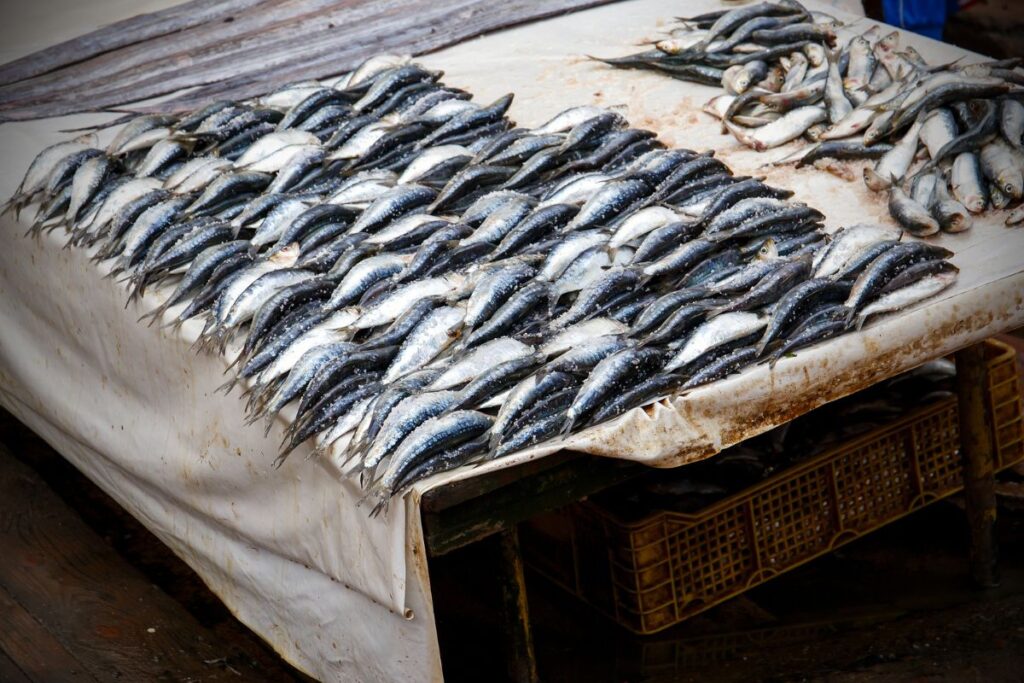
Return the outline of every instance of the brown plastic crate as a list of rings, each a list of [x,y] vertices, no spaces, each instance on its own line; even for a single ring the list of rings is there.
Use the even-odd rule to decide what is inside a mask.
[[[962,488],[956,399],[952,397],[913,412],[900,419],[788,469],[693,514],[662,510],[636,522],[622,521],[593,502],[585,502],[533,520],[524,529],[523,542],[527,561],[535,568],[635,633],[648,634],[663,630],[771,578],[815,558]],[[1024,427],[1015,350],[992,339],[985,343],[989,366],[989,406],[993,416],[997,471],[1024,460]]]

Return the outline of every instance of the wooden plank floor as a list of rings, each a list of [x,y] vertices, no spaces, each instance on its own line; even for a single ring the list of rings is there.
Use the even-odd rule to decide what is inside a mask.
[[[310,681],[285,663],[229,614],[176,557],[122,510],[110,527],[134,550],[126,559],[103,534],[103,509],[115,504],[79,473],[5,414],[0,432],[0,682],[111,681]],[[154,583],[137,565],[159,567],[175,592],[184,592],[198,616]],[[43,479],[48,474],[58,488],[77,491],[70,504],[89,507],[92,526]]]

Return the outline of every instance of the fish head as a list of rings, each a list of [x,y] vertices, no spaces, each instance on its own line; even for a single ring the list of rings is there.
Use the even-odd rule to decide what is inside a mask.
[[[779,258],[777,245],[774,239],[770,237],[764,241],[759,249],[755,258],[759,261],[767,261]]]
[[[899,32],[894,30],[880,39],[876,44],[876,48],[884,52],[892,52],[899,44]]]

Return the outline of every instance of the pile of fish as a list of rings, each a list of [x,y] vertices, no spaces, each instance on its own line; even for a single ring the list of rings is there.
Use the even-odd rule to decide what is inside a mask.
[[[682,468],[656,471],[602,493],[594,500],[623,519],[639,519],[661,510],[693,513],[807,460],[871,432],[882,428],[924,406],[954,398],[955,364],[946,358],[931,361],[876,385],[820,407],[778,427],[724,450],[716,457]]]
[[[794,0],[778,0],[682,19],[683,25],[649,51],[603,62],[619,67],[654,69],[678,78],[723,87],[727,92],[710,100],[704,108],[742,143],[760,152],[803,137],[812,142],[787,159],[800,166],[813,163],[843,175],[849,172],[835,165],[836,160],[876,160],[873,168],[865,168],[864,179],[870,190],[888,193],[890,214],[915,237],[968,230],[973,216],[988,209],[1003,209],[1020,201],[1024,192],[1024,87],[1024,72],[1017,70],[1020,60],[930,65],[910,46],[900,51],[897,31],[882,36],[877,26],[851,38],[841,49],[836,49],[836,19],[810,12]],[[1024,207],[1019,205],[1005,217],[1007,226],[1024,221]]]
[[[302,82],[247,102],[218,102],[193,113],[142,116],[124,125],[102,150],[92,135],[51,146],[36,157],[8,209],[40,204],[31,233],[61,227],[129,286],[131,299],[160,286],[164,301],[145,317],[174,327],[196,317],[206,320],[197,345],[236,354],[229,369],[244,388],[252,422],[289,416],[281,458],[309,439],[361,482],[378,506],[423,477],[483,458],[499,457],[608,420],[644,403],[710,382],[761,361],[773,362],[805,346],[843,333],[876,314],[898,310],[939,292],[957,278],[948,249],[902,239],[900,230],[871,225],[850,226],[827,238],[818,210],[786,200],[791,193],[733,173],[711,154],[664,147],[650,131],[634,129],[616,112],[589,106],[569,108],[536,128],[515,127],[505,116],[511,95],[483,107],[440,81],[441,74],[394,57],[375,57],[335,84]]]

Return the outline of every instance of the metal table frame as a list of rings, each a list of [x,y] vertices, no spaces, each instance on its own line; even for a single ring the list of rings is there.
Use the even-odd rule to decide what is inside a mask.
[[[421,509],[426,548],[430,557],[440,556],[467,545],[497,535],[502,559],[496,573],[501,587],[509,679],[518,683],[533,683],[539,680],[534,652],[517,524],[534,516],[573,503],[650,470],[639,463],[568,452],[561,452],[517,466],[442,485],[423,494]],[[986,588],[997,586],[995,533],[996,509],[992,428],[993,419],[984,397],[989,375],[981,341],[956,352],[957,378],[965,501],[970,533],[970,560],[972,577],[978,586]]]

